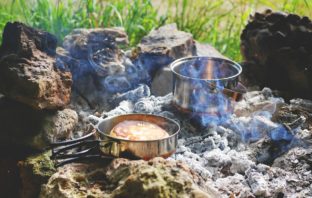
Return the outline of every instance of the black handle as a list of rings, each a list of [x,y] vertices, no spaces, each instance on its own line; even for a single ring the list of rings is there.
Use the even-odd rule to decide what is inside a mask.
[[[70,145],[77,142],[82,142],[80,141],[86,140],[92,137],[96,134],[96,131],[95,130],[91,132],[84,136],[73,140],[69,140],[57,142],[54,142],[50,144],[50,147],[53,148],[61,146]]]
[[[113,157],[100,155],[101,154],[95,154],[93,155],[88,155],[76,157],[74,157],[66,159],[59,161],[61,160],[56,160],[54,164],[56,168],[64,165],[69,163],[78,162],[86,160],[92,160],[90,159],[95,160],[93,159],[97,160],[101,159],[110,160],[114,159]]]
[[[112,150],[112,145],[110,141],[106,141],[95,139],[95,135],[96,131],[94,131],[82,137],[77,139],[58,142],[55,142],[50,145],[50,147],[52,150],[52,154],[50,158],[55,161],[55,166],[58,167],[68,163],[75,162],[87,159],[99,158],[100,159],[114,159],[110,152],[104,153],[102,151],[104,147],[108,147],[106,149],[110,151]]]
[[[85,140],[85,141],[74,143],[70,145],[64,146],[59,148],[57,147],[53,148],[52,151],[51,159],[62,159],[81,156],[88,154],[92,152],[98,152],[99,146],[99,141],[97,140]],[[77,151],[73,153],[69,154],[66,153],[72,149],[76,149],[74,148],[79,149],[82,151]],[[84,149],[81,148],[84,147]]]

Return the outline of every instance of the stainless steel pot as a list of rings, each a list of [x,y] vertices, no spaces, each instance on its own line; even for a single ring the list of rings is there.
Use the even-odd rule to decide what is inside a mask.
[[[240,83],[238,78],[242,71],[242,68],[239,64],[227,59],[213,57],[197,56],[189,57],[176,60],[170,66],[173,73],[173,104],[179,109],[186,112],[190,112],[214,114],[218,114],[220,111],[220,107],[225,108],[222,110],[230,110],[230,101],[227,101],[228,99],[237,100],[241,99],[242,94],[246,92],[246,88]]]
[[[155,157],[162,157],[167,158],[175,152],[177,144],[178,134],[180,130],[179,124],[173,120],[160,116],[145,114],[127,114],[101,119],[97,118],[99,122],[94,126],[96,131],[78,139],[74,140],[52,143],[52,158],[57,160],[64,159],[58,165],[71,162],[85,158],[101,157],[107,158],[122,157],[132,159],[141,159],[148,160]],[[169,137],[155,140],[143,140],[141,141],[127,140],[110,136],[110,133],[113,127],[124,120],[147,121],[158,125],[169,133]],[[68,154],[68,151],[74,148],[81,148],[79,150]],[[95,140],[91,138],[95,136]]]

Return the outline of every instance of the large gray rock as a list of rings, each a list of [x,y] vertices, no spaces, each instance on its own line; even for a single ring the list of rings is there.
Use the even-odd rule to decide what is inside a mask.
[[[92,108],[105,106],[105,99],[108,98],[111,93],[118,93],[127,91],[135,87],[140,83],[149,79],[148,73],[142,68],[132,63],[132,62],[121,49],[128,44],[128,38],[124,30],[120,28],[99,28],[97,29],[76,29],[64,38],[63,47],[58,49],[58,57],[60,61],[69,65],[73,78],[73,85],[74,91],[88,102]]]
[[[217,193],[209,187],[205,185],[204,181],[194,172],[182,163],[174,161],[168,161],[161,158],[156,158],[148,162],[143,160],[135,161],[131,161],[124,159],[114,159],[107,167],[107,163],[85,164],[69,164],[62,167],[52,176],[46,184],[42,186],[40,197],[50,198],[59,197],[65,198],[74,197],[161,197],[193,197],[197,198],[212,197],[218,197]]]
[[[146,53],[158,55],[166,55],[170,58],[175,59],[194,54],[195,47],[193,38],[191,34],[186,32],[180,31],[177,28],[176,24],[170,24],[161,27],[150,32],[147,36],[143,37],[140,44],[138,46],[139,53]]]
[[[170,24],[161,27],[152,31],[146,36],[144,37],[134,53],[137,57],[134,63],[141,65],[148,70],[150,74],[154,74],[157,70],[167,65],[173,61],[173,60],[187,56],[195,55],[195,43],[190,33],[183,32],[178,30],[176,24]]]
[[[217,57],[220,58],[226,58],[226,57],[222,55],[219,51],[209,44],[205,43],[202,43],[196,42],[196,55],[199,56]]]
[[[8,22],[4,29],[2,45],[0,49],[0,92],[10,98],[26,104],[36,109],[56,109],[61,108],[68,104],[70,100],[72,79],[70,72],[63,70],[58,65],[54,57],[56,45],[56,38],[52,35],[46,32],[36,30],[18,22],[12,23]]]
[[[117,50],[117,46],[124,46],[128,45],[129,41],[128,40],[128,36],[122,28],[115,27],[117,28],[105,28],[83,29],[84,28],[79,29],[75,29],[68,35],[64,38],[63,47],[68,50],[71,56],[76,59],[88,59],[89,55],[90,55],[99,50],[103,49],[108,48],[112,51]],[[118,56],[117,51],[114,52],[107,55]],[[114,57],[107,57],[110,58],[116,58]]]
[[[165,67],[161,68],[163,69],[158,70],[153,79],[151,86],[151,91],[153,95],[158,96],[164,96],[170,93],[172,93],[173,89],[173,74],[169,66]]]

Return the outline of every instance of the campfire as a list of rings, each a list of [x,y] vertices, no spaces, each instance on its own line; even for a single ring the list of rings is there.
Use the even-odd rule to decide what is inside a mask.
[[[247,49],[251,41],[248,31],[256,31],[248,24],[242,35],[242,50],[245,54],[243,66],[223,56],[207,44],[201,44],[194,40],[191,34],[178,30],[174,24],[164,26],[154,30],[143,38],[137,48],[127,51],[121,50],[121,46],[129,44],[127,34],[119,28],[78,29],[66,36],[61,47],[56,48],[56,39],[52,34],[31,28],[21,23],[15,22],[6,25],[0,50],[0,91],[3,95],[0,99],[0,118],[3,122],[4,138],[2,142],[3,146],[18,145],[36,150],[29,153],[23,153],[24,160],[18,162],[21,184],[22,197],[69,197],[73,196],[110,197],[141,197],[158,196],[189,197],[312,197],[312,131],[312,101],[295,97],[291,99],[285,97],[285,89],[280,92],[267,87],[255,87],[253,81],[259,79],[250,79],[254,59]],[[273,17],[276,13],[257,14],[250,23],[265,23],[267,15]],[[256,52],[266,53],[261,49],[251,49],[250,53]],[[37,133],[23,134],[20,128]],[[307,96],[308,94],[290,90],[298,95]],[[256,76],[264,75],[264,71]]]

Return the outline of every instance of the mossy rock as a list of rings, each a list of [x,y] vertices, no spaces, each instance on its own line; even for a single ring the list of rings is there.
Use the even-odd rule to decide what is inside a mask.
[[[40,197],[45,198],[68,198],[91,197],[107,197],[112,198],[135,197],[160,197],[177,197],[182,198],[186,197],[203,198],[210,198],[219,197],[214,189],[206,185],[205,181],[193,171],[180,162],[170,160],[170,161],[160,158],[156,158],[148,162],[141,160],[134,161],[118,158],[109,163],[98,163],[88,164],[78,163],[68,164],[59,168],[56,173],[52,175],[46,184],[42,185],[42,189],[40,193]]]
[[[51,151],[46,151],[46,152],[36,155],[27,158],[26,160],[18,162],[18,165],[22,182],[22,186],[21,197],[25,198],[38,197],[40,190],[42,184],[46,183],[51,176],[52,175],[56,172],[56,170],[54,166],[54,162],[50,159],[51,153]]]

